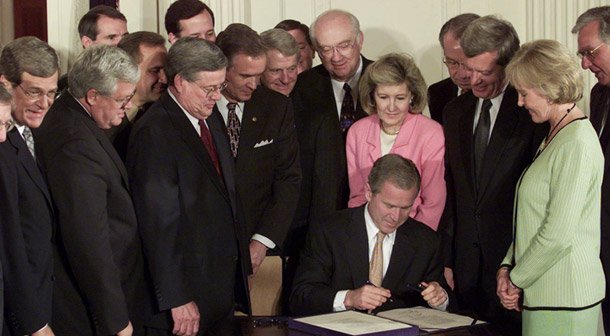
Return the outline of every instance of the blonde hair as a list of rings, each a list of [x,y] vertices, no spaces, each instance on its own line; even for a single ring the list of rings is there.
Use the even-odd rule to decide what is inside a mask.
[[[364,110],[369,114],[373,114],[377,113],[374,96],[375,90],[379,85],[397,85],[406,84],[407,88],[412,94],[411,113],[421,113],[425,107],[427,102],[427,86],[423,77],[419,69],[410,55],[406,54],[391,53],[381,57],[380,59],[367,67],[359,83],[359,95],[361,104]]]
[[[582,72],[578,63],[565,46],[554,40],[537,40],[525,44],[520,48],[506,68],[507,79],[516,87],[523,88],[534,88],[551,102],[556,104],[577,102],[582,98],[584,82]]]

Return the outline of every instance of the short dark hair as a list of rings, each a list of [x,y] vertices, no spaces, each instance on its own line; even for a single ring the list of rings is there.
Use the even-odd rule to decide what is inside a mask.
[[[101,15],[114,19],[118,19],[123,21],[127,24],[127,20],[125,16],[117,10],[111,7],[104,5],[99,5],[90,9],[80,20],[78,26],[78,30],[80,37],[87,36],[92,40],[96,40],[97,35],[99,31],[98,28],[97,23]]]
[[[497,55],[496,64],[505,67],[519,49],[520,45],[520,41],[516,31],[510,22],[498,18],[492,15],[488,15],[477,19],[471,22],[466,29],[460,41],[460,44],[464,52],[467,57],[474,57],[485,52],[497,51]]]
[[[165,66],[165,71],[169,85],[174,85],[174,79],[177,74],[190,82],[197,81],[200,71],[215,71],[223,69],[227,66],[227,59],[220,49],[213,43],[206,40],[190,36],[178,39],[170,48]]]
[[[300,30],[305,36],[308,44],[313,47],[313,46],[309,33],[309,27],[306,25],[296,20],[290,19],[286,19],[277,24],[274,28],[276,28],[281,29],[286,31],[295,30]]]
[[[21,83],[23,71],[31,75],[39,77],[48,78],[58,71],[59,67],[59,59],[54,49],[46,43],[35,37],[29,36],[25,36],[17,39],[7,44],[2,50],[0,58],[0,72],[8,81],[17,85]]]
[[[461,39],[464,32],[470,23],[480,17],[479,15],[472,13],[463,13],[452,18],[445,23],[442,27],[439,34],[439,41],[443,49],[444,47],[444,38],[447,33],[451,31],[453,35],[457,40]]]
[[[373,194],[380,192],[385,182],[389,182],[401,189],[405,190],[409,190],[415,187],[419,191],[421,179],[418,169],[411,160],[396,154],[387,154],[376,160],[368,176],[368,182]]]
[[[189,19],[207,10],[211,17],[213,26],[215,23],[214,13],[206,4],[199,0],[178,0],[171,4],[166,13],[165,18],[165,27],[168,34],[171,33],[179,37],[182,29],[180,26],[179,21]]]
[[[231,68],[233,57],[239,54],[244,54],[248,56],[255,57],[266,54],[266,48],[257,32],[246,25],[239,23],[234,23],[229,26],[217,36],[216,43],[227,58],[229,63],[228,67]]]
[[[143,45],[151,47],[165,47],[165,39],[160,35],[156,33],[145,31],[138,31],[140,32],[131,33],[122,39],[117,46],[122,49],[126,51],[138,64],[142,61],[143,57],[140,51],[140,45]]]

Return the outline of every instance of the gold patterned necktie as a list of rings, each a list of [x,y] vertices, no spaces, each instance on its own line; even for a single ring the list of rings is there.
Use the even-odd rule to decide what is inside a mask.
[[[379,231],[376,236],[377,238],[371,258],[369,270],[369,281],[376,286],[379,287],[382,285],[383,275],[383,241],[386,235],[384,232]]]
[[[227,106],[228,110],[227,125],[227,130],[230,140],[230,145],[232,154],[235,159],[238,150],[240,131],[241,125],[236,113],[236,109],[237,103],[228,103]]]
[[[36,156],[35,152],[34,141],[33,136],[29,127],[25,126],[22,135],[27,146],[29,151],[34,159],[35,160],[36,160]]]

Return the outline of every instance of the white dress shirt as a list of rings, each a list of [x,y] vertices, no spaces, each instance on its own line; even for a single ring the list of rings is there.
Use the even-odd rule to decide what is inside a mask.
[[[343,99],[345,95],[345,90],[343,89],[345,82],[341,82],[336,80],[331,77],[331,81],[338,113],[337,117],[340,118],[341,110]],[[361,55],[360,60],[359,66],[356,72],[353,77],[349,80],[347,82],[351,89],[351,94],[354,101],[354,108],[356,108],[358,99],[358,82],[360,78],[362,72],[363,66],[363,60]]]

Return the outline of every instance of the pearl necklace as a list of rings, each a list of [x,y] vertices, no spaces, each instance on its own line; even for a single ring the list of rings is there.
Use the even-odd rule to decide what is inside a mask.
[[[391,132],[386,130],[381,122],[380,123],[380,127],[382,131],[386,134],[391,136],[398,135],[400,130],[400,127],[398,130]]]

